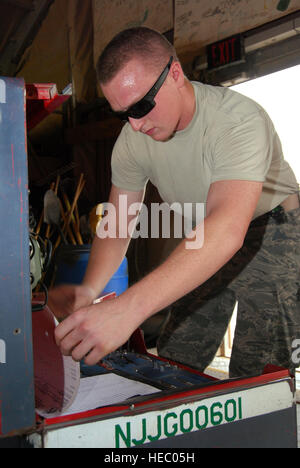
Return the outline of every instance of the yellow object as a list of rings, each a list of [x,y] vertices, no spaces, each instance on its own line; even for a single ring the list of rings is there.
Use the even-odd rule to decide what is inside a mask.
[[[89,216],[89,220],[92,233],[95,234],[99,223],[101,220],[103,216],[103,204],[98,204],[92,209]]]

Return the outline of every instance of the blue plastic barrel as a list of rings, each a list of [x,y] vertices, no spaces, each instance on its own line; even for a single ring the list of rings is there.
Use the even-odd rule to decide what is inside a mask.
[[[56,270],[55,285],[64,284],[81,284],[83,280],[89,259],[91,245],[62,245],[59,250],[56,259]],[[120,266],[105,287],[104,290],[99,292],[99,295],[112,292],[116,292],[117,296],[123,293],[128,287],[128,264],[126,256]]]

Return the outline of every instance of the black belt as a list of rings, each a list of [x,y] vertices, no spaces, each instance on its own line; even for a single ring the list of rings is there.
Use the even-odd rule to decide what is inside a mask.
[[[280,205],[279,205],[270,211],[254,219],[250,224],[250,226],[255,226],[265,224],[270,220],[272,219],[274,220],[276,224],[284,224],[287,220],[286,212],[282,206]]]

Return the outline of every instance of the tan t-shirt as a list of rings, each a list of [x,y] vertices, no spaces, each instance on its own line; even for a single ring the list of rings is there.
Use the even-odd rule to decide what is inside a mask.
[[[250,99],[230,89],[193,82],[196,101],[195,115],[186,129],[176,132],[168,142],[158,142],[146,135],[132,130],[130,124],[125,125],[115,145],[112,156],[112,183],[123,190],[136,191],[142,190],[149,179],[156,186],[163,200],[171,204],[175,202],[183,203],[205,203],[210,185],[214,182],[224,180],[243,180],[263,182],[263,190],[254,217],[264,214],[277,206],[290,194],[298,192],[298,185],[294,174],[289,165],[284,159],[280,141],[272,122],[263,108]]]

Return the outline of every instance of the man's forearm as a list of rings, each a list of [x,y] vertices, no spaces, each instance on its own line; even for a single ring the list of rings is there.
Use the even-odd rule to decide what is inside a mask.
[[[129,314],[132,313],[132,319],[136,321],[138,325],[158,311],[163,309],[197,287],[206,281],[231,259],[241,246],[242,240],[232,232],[227,232],[222,229],[220,224],[218,229],[214,219],[207,218],[205,222],[205,239],[203,247],[199,249],[186,249],[185,239],[180,244],[164,263],[133,286],[127,291],[120,298]]]
[[[130,234],[128,228],[129,224],[133,226],[134,220],[137,220],[136,215],[127,215],[126,234],[128,235],[123,237],[124,233],[123,230],[124,226],[119,226],[119,221],[124,213],[119,214],[120,206],[120,199],[122,195],[125,199],[126,203],[126,210],[127,214],[130,205],[136,203],[141,203],[144,195],[144,190],[137,192],[127,192],[112,185],[111,191],[108,204],[114,207],[113,216],[108,212],[105,217],[100,221],[103,226],[103,233],[106,233],[105,226],[111,228],[111,232],[115,233],[115,237],[98,237],[98,233],[94,239],[87,269],[83,282],[83,284],[93,289],[95,298],[97,298],[108,282],[120,265],[127,251],[130,240]],[[122,237],[120,234],[120,229],[122,232]]]
[[[120,265],[126,253],[130,239],[128,238],[118,238],[114,239],[110,238],[101,239],[96,236],[93,242],[90,254],[88,265],[83,282],[83,284],[93,289],[95,298],[97,298],[108,282]]]

